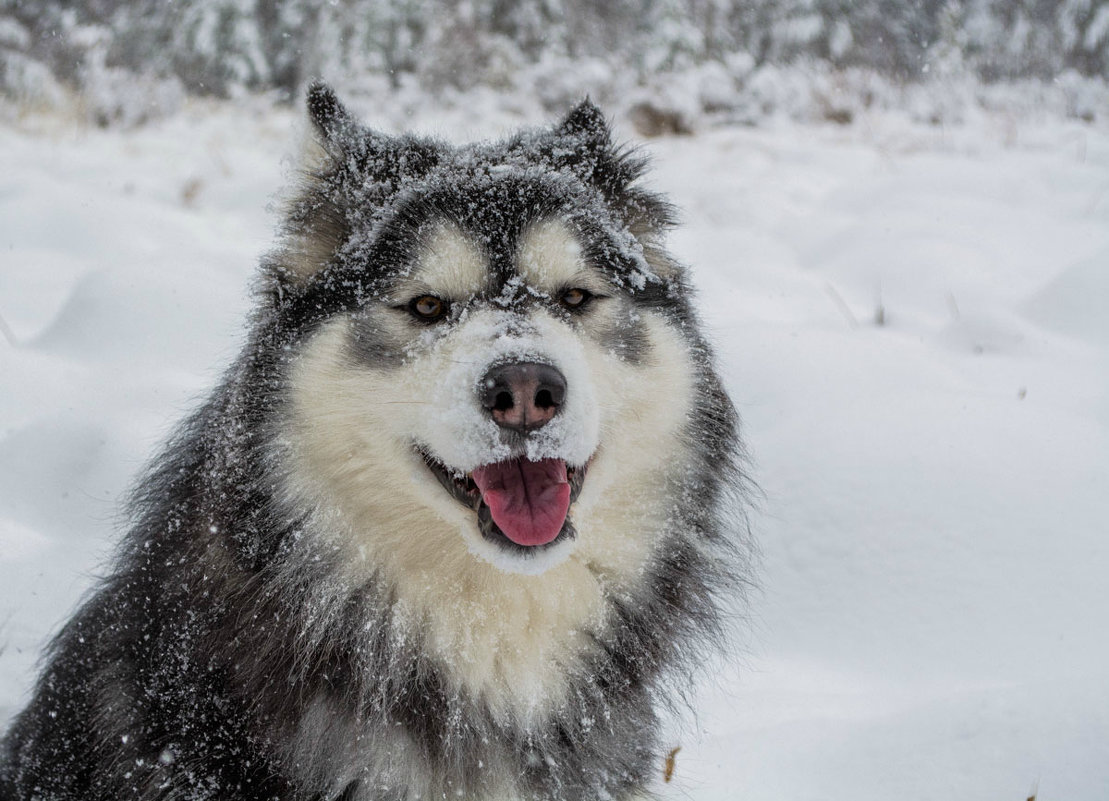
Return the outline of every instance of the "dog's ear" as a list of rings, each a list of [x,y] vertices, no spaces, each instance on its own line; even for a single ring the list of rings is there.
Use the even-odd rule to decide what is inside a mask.
[[[371,132],[359,124],[328,84],[317,80],[308,87],[305,102],[309,124],[301,143],[301,151],[297,160],[299,179],[286,190],[283,228],[279,247],[264,260],[265,286],[278,296],[286,290],[300,287],[325,266],[349,234],[349,226],[341,200],[343,187],[352,182],[351,172],[362,164],[370,147]]]
[[[596,152],[606,150],[611,146],[611,131],[602,111],[587,97],[571,110],[555,130],[557,136],[572,140],[581,148]]]
[[[631,149],[614,145],[610,127],[602,111],[587,97],[572,109],[554,130],[548,156],[559,169],[567,169],[584,181],[598,188],[611,200],[618,201],[645,169],[646,161]]]
[[[285,221],[281,245],[267,260],[267,273],[282,290],[299,288],[323,269],[351,234],[354,219],[363,219],[372,207],[382,207],[406,182],[422,177],[438,163],[442,151],[435,142],[408,136],[394,137],[363,126],[341,102],[332,88],[317,80],[307,90],[306,107],[311,125],[299,162],[300,180],[291,188],[286,202]]]
[[[306,105],[309,117],[314,127],[317,141],[332,158],[337,158],[354,153],[362,154],[367,147],[370,132],[361,126],[341,102],[332,88],[322,81],[316,81],[309,87],[306,98]]]
[[[662,233],[674,224],[675,210],[660,196],[633,186],[647,169],[647,159],[633,148],[614,145],[610,126],[599,107],[587,97],[572,109],[554,130],[554,145],[549,155],[557,167],[568,169],[588,184],[596,187],[624,221],[630,231],[643,246],[645,257],[655,275],[666,279],[676,275],[681,269],[668,255],[662,245]]]
[[[341,103],[333,89],[323,81],[314,81],[308,90],[306,100],[307,110],[320,135],[325,139],[330,140],[343,131],[354,125],[353,117]]]
[[[552,131],[547,144],[546,156],[556,168],[570,171],[586,182],[597,186],[606,192],[615,187],[611,179],[619,177],[619,157],[613,146],[611,131],[603,113],[587,96],[572,109]]]
[[[343,166],[355,170],[364,178],[379,182],[395,182],[424,174],[437,162],[439,148],[432,142],[411,137],[395,137],[362,125],[341,102],[332,88],[322,81],[316,81],[309,88],[306,99],[307,110],[315,130],[315,141],[330,158],[332,166]]]

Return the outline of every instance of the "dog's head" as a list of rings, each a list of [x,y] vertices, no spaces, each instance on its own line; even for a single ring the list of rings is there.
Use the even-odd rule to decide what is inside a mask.
[[[575,553],[597,566],[640,562],[667,513],[665,501],[685,460],[684,433],[695,397],[695,341],[684,328],[691,325],[682,274],[660,245],[672,213],[659,197],[635,187],[643,161],[615,148],[602,114],[586,100],[551,130],[526,132],[503,142],[456,148],[425,139],[385,137],[357,124],[326,86],[316,85],[307,99],[322,155],[288,216],[283,247],[267,267],[273,314],[289,355],[290,398],[282,433],[289,492],[330,519],[372,564],[456,564],[479,559],[513,573],[545,573]]]

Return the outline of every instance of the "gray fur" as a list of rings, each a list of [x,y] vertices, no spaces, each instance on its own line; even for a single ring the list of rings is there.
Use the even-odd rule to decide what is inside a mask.
[[[736,415],[714,371],[710,349],[700,336],[683,270],[657,274],[671,211],[663,200],[634,186],[644,162],[614,147],[600,111],[586,101],[554,129],[459,149],[415,138],[390,139],[361,128],[324,86],[311,91],[308,104],[330,161],[308,178],[285,223],[281,246],[265,262],[250,340],[209,400],[181,426],[134,493],[131,526],[110,572],[52,643],[32,699],[3,741],[0,794],[3,801],[325,801],[405,801],[440,798],[576,801],[629,798],[644,791],[662,767],[659,716],[720,635],[722,606],[741,595],[747,581],[747,543],[737,512],[743,485]],[[446,216],[482,245],[495,281],[479,305],[498,297],[523,314],[534,298],[507,296],[515,240],[529,223],[552,214],[569,221],[623,308],[660,314],[686,337],[696,372],[696,399],[683,432],[697,460],[668,490],[673,503],[663,540],[633,586],[613,588],[568,677],[569,694],[533,720],[506,713],[459,688],[451,666],[431,657],[424,632],[399,613],[396,588],[380,573],[352,579],[318,509],[300,508],[283,489],[290,377],[298,344],[335,317],[351,317],[350,358],[377,371],[395,369],[405,361],[404,341],[384,333],[391,310],[382,299],[410,265],[422,224]],[[632,365],[650,359],[649,342],[631,315],[599,337]]]

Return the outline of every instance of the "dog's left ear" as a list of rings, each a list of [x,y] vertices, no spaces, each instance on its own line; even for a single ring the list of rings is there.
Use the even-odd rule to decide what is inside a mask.
[[[553,132],[554,139],[548,156],[558,168],[567,169],[587,183],[596,187],[611,200],[618,200],[643,172],[646,161],[627,148],[620,148],[613,144],[611,130],[603,112],[587,97],[571,110]]]
[[[632,148],[614,145],[611,130],[603,112],[587,97],[574,107],[554,130],[555,146],[550,152],[550,157],[558,167],[568,169],[588,184],[597,188],[624,221],[630,231],[642,244],[645,257],[654,275],[667,279],[677,275],[681,268],[669,256],[661,243],[661,234],[675,223],[675,210],[660,196],[633,186],[647,168],[647,159]]]
[[[575,140],[582,148],[597,152],[609,149],[611,145],[611,131],[602,111],[594,104],[590,98],[586,97],[568,113],[556,130],[558,136]]]
[[[572,109],[552,131],[553,138],[550,142],[548,156],[557,168],[569,170],[585,182],[598,187],[606,194],[611,194],[622,190],[633,176],[626,174],[624,161],[613,145],[611,131],[602,111],[587,97]]]

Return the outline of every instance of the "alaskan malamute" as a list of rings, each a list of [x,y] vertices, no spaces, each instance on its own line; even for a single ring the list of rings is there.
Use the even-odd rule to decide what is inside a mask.
[[[644,160],[614,146],[603,115],[586,100],[553,129],[523,132],[505,141],[457,148],[430,139],[385,136],[358,125],[326,86],[314,85],[307,98],[317,144],[275,250],[264,262],[249,342],[209,401],[185,422],[139,487],[132,503],[133,525],[112,571],[54,641],[33,698],[5,738],[0,796],[9,801],[209,801],[619,800],[649,793],[663,775],[659,717],[718,636],[724,607],[745,584],[745,534],[734,513],[741,481],[735,413],[721,386],[693,309],[685,271],[663,249],[674,212],[662,198],[638,186]]]

